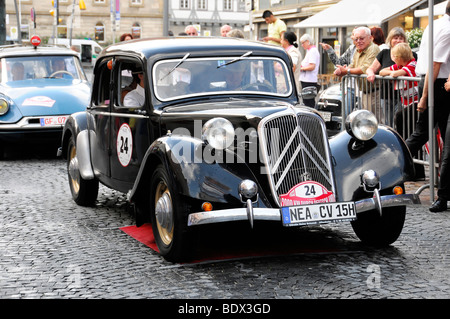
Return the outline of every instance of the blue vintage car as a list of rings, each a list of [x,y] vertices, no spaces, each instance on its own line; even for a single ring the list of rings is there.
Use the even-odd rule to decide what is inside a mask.
[[[29,46],[24,45],[0,47],[0,158],[3,154],[4,145],[25,141],[42,141],[49,145],[53,141],[60,141],[63,125],[71,113],[85,110],[90,98],[91,87],[81,66],[77,53],[66,48],[57,47]]]

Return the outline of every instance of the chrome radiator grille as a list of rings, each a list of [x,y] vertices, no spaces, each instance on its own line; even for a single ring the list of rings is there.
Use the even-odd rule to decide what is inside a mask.
[[[265,160],[266,168],[273,195],[277,202],[280,206],[280,195],[286,194],[296,185],[304,181],[315,181],[323,185],[329,190],[334,192],[334,188],[331,167],[327,138],[325,131],[325,127],[319,117],[313,114],[300,112],[296,114],[292,113],[279,115],[270,118],[262,122],[260,128],[260,136],[262,139],[262,155]]]

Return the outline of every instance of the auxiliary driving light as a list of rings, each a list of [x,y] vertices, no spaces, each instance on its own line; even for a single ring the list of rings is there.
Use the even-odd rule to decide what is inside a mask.
[[[373,170],[368,170],[364,172],[362,176],[362,181],[365,187],[369,189],[373,189],[377,187],[379,184],[379,177],[377,173]]]
[[[258,191],[258,187],[256,183],[253,181],[246,179],[248,180],[243,180],[240,184],[238,189],[239,193],[243,199],[248,199],[252,198],[257,195]]]

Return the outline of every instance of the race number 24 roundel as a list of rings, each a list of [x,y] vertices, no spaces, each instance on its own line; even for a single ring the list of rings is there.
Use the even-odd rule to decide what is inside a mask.
[[[118,132],[117,139],[117,153],[119,161],[123,167],[127,167],[131,161],[133,146],[133,141],[131,129],[127,123],[124,123],[120,128]]]

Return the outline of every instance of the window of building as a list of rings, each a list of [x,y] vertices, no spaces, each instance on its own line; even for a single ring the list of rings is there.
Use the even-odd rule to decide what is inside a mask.
[[[198,10],[207,10],[207,1],[205,0],[198,0],[197,4]]]
[[[105,28],[103,23],[102,22],[98,22],[95,27],[95,40],[99,42],[101,42],[105,41]]]
[[[21,39],[24,40],[28,40],[30,37],[30,28],[28,24],[21,24],[20,33],[21,31]]]
[[[133,24],[132,28],[131,33],[133,37],[133,39],[140,39],[141,37],[141,28],[140,24],[136,22],[136,23]]]
[[[94,4],[105,4],[105,1],[107,0],[94,0]]]
[[[223,3],[223,10],[226,11],[232,11],[232,0],[224,0]]]
[[[190,4],[189,2],[191,1],[187,0],[180,0],[180,9],[190,9]]]
[[[66,26],[64,20],[62,23],[57,26],[57,37],[60,38],[67,38],[67,24]]]
[[[246,4],[245,6],[246,1],[244,0],[238,0],[237,7],[237,11],[242,12],[246,12]]]

